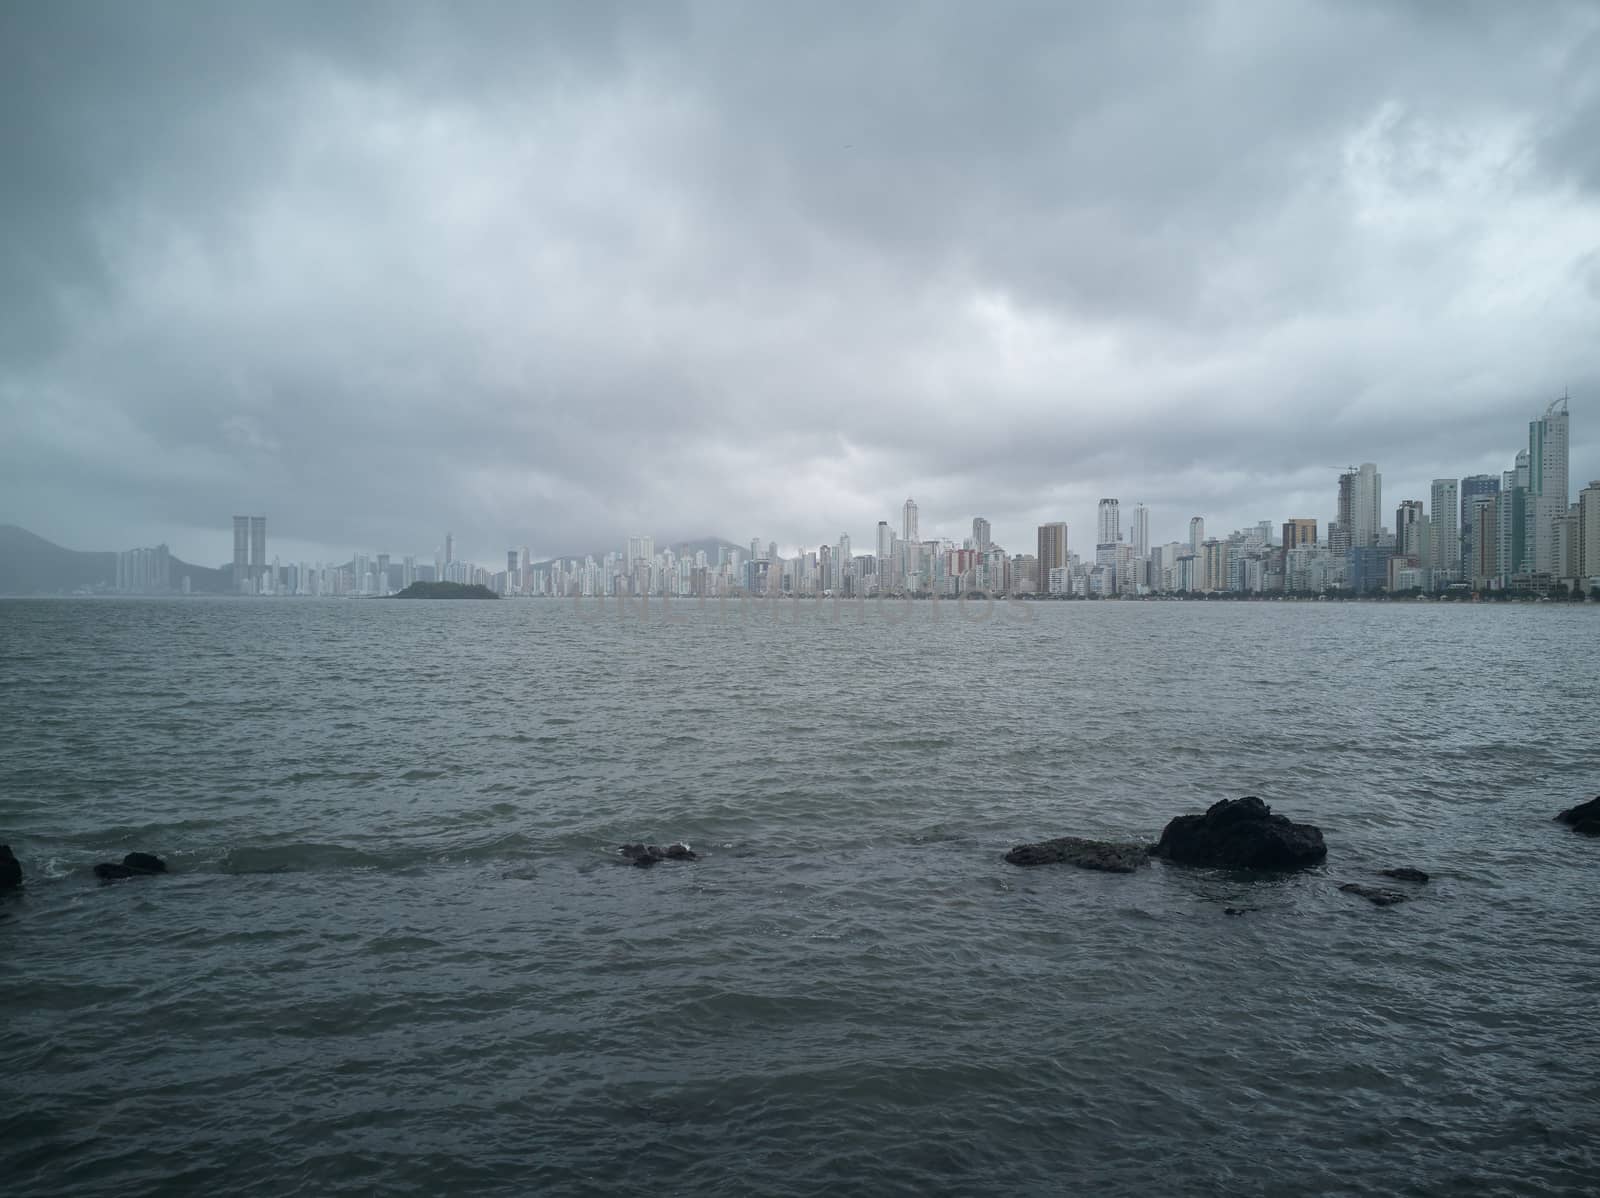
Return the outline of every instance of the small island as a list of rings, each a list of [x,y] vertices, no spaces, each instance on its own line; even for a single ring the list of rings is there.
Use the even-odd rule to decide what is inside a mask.
[[[482,584],[465,584],[454,582],[416,582],[391,597],[401,599],[444,599],[495,600],[501,597]]]

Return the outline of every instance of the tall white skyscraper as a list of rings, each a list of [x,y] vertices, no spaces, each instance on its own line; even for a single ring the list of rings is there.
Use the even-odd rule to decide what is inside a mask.
[[[992,546],[990,522],[985,518],[976,516],[973,521],[973,548],[980,553],[987,553]]]
[[[877,528],[877,540],[876,553],[879,560],[879,567],[882,571],[893,554],[893,533],[887,521],[879,521]]]
[[[1569,506],[1569,422],[1568,401],[1565,396],[1549,404],[1543,417],[1530,423],[1527,484],[1534,508],[1534,526],[1533,565],[1536,572],[1554,573],[1555,522],[1567,514]]]
[[[1458,480],[1450,478],[1433,480],[1431,491],[1431,508],[1428,564],[1433,573],[1433,583],[1436,590],[1460,578],[1460,543],[1458,513]]]
[[[1350,532],[1350,545],[1355,546],[1373,546],[1377,544],[1381,526],[1381,476],[1374,463],[1362,463],[1356,474],[1352,499],[1352,526]]]
[[[1148,557],[1150,552],[1149,535],[1149,511],[1145,504],[1139,502],[1133,510],[1132,517],[1131,537],[1134,555],[1139,558]]]
[[[1118,543],[1121,539],[1120,512],[1119,501],[1114,498],[1103,498],[1099,501],[1098,514],[1097,545]]]
[[[920,540],[918,525],[918,508],[914,500],[908,497],[903,507],[903,525],[902,538],[905,542],[914,544]]]
[[[1191,518],[1189,527],[1190,535],[1190,553],[1198,556],[1205,538],[1203,517],[1195,516]]]

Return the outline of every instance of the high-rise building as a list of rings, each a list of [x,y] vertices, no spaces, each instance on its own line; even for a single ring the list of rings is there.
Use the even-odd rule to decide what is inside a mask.
[[[1460,544],[1458,508],[1458,479],[1433,479],[1431,493],[1431,519],[1429,543],[1430,548],[1428,565],[1432,572],[1434,586],[1440,589],[1460,577]]]
[[[1468,530],[1469,546],[1463,577],[1476,589],[1486,589],[1498,579],[1500,570],[1499,547],[1499,479],[1495,479],[1496,490],[1474,493],[1471,502],[1472,506],[1464,523]]]
[[[1204,540],[1204,519],[1200,516],[1193,516],[1189,525],[1189,545],[1191,554],[1198,557]]]
[[[992,546],[990,522],[985,518],[975,516],[972,527],[973,548],[980,554],[986,554]]]
[[[1424,506],[1421,500],[1406,500],[1401,502],[1396,513],[1395,534],[1395,552],[1401,556],[1420,560],[1426,536],[1424,524]]]
[[[233,518],[233,547],[232,584],[236,592],[247,589],[245,584],[249,578],[249,533],[250,517],[236,514]]]
[[[1577,567],[1579,578],[1585,580],[1600,577],[1600,480],[1592,481],[1578,495],[1578,526],[1576,539],[1578,560]]]
[[[1133,509],[1132,518],[1131,538],[1135,557],[1142,559],[1148,557],[1150,552],[1149,533],[1149,510],[1145,504],[1137,503]]]
[[[1498,495],[1502,480],[1497,476],[1481,474],[1464,477],[1459,481],[1461,565],[1459,579],[1475,586],[1477,581],[1474,553],[1474,513],[1481,499]]]
[[[1048,583],[1050,571],[1068,566],[1068,524],[1058,521],[1039,526],[1037,536],[1037,584],[1041,592]]]
[[[1533,507],[1532,518],[1534,541],[1532,557],[1534,570],[1554,574],[1554,522],[1567,514],[1569,506],[1569,415],[1567,397],[1562,397],[1549,404],[1543,417],[1530,422],[1528,476],[1527,484]]]
[[[893,533],[887,521],[879,521],[877,527],[877,554],[880,564],[887,562],[892,557],[893,547]]]
[[[1114,544],[1121,540],[1120,512],[1119,500],[1113,498],[1103,498],[1099,501],[1098,512],[1097,545]]]
[[[1358,547],[1377,545],[1381,524],[1381,477],[1374,463],[1362,463],[1354,477],[1352,520],[1350,528],[1351,544]]]
[[[1329,548],[1331,553],[1342,560],[1353,543],[1356,501],[1356,486],[1359,470],[1353,469],[1339,475],[1335,518],[1329,527]]]
[[[268,567],[266,552],[266,518],[262,516],[251,516],[249,520],[250,542],[250,572],[253,589],[259,589],[261,582],[267,575]]]
[[[1283,523],[1281,533],[1283,550],[1287,551],[1303,545],[1315,545],[1317,538],[1317,522],[1315,518],[1291,518]]]
[[[447,531],[444,547],[444,557],[443,561],[445,566],[448,566],[454,562],[453,541],[453,535]]]
[[[918,526],[918,507],[912,498],[908,497],[903,506],[903,521],[902,540],[913,544],[921,541]]]

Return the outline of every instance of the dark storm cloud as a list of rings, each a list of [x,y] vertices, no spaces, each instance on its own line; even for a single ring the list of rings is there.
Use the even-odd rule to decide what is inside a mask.
[[[429,552],[449,527],[475,555],[523,542],[547,552],[602,546],[633,530],[815,544],[848,530],[860,543],[913,492],[925,527],[957,535],[981,512],[1011,548],[1026,548],[1037,520],[1068,518],[1079,547],[1100,494],[1151,503],[1160,539],[1201,511],[1212,528],[1330,512],[1334,464],[1378,460],[1390,508],[1438,475],[1504,468],[1547,398],[1572,387],[1575,485],[1600,472],[1591,398],[1600,392],[1600,188],[1595,60],[1600,18],[1593,6],[1179,5],[1116,6],[88,5],[10,6],[0,13],[0,149],[8,169],[0,266],[0,516],[83,546],[168,538],[218,557],[232,511],[268,511],[275,537],[340,547]]]

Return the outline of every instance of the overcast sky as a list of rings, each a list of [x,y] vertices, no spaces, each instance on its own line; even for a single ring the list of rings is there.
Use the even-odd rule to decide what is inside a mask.
[[[1214,531],[1293,516],[1332,517],[1338,466],[1372,460],[1383,470],[1385,519],[1433,478],[1508,468],[1533,416],[1570,387],[1573,489],[1600,475],[1600,4],[822,4],[206,4],[5,3],[0,14],[0,517],[79,549],[166,542],[191,561],[229,557],[232,513],[262,513],[284,558],[366,550],[429,555],[451,529],[463,554],[489,562],[526,543],[539,555],[609,547],[631,531],[813,546],[849,531],[859,547],[914,494],[925,535],[965,536],[981,513],[1007,548],[1032,552],[1038,522],[1067,519],[1075,552],[1091,546],[1098,497],[1150,504],[1154,540],[1184,537],[1195,513]]]

